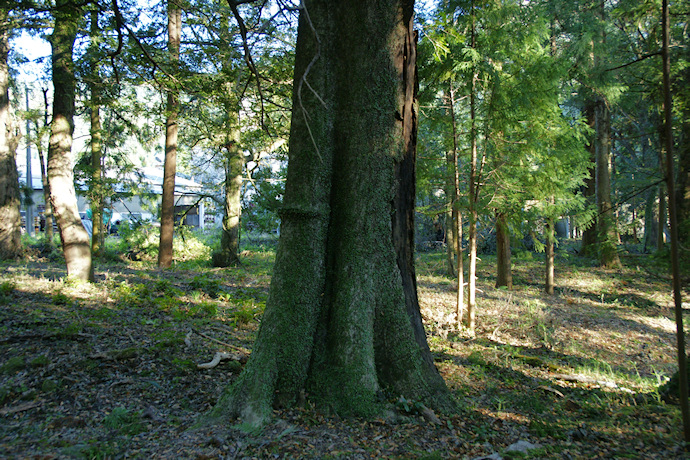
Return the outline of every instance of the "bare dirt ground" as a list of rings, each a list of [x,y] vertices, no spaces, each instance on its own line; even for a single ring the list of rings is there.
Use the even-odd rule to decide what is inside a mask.
[[[198,369],[219,351],[237,354],[237,347],[250,351],[267,296],[272,255],[270,251],[245,252],[241,268],[158,271],[145,265],[105,264],[97,269],[98,283],[89,286],[65,281],[63,264],[39,260],[0,264],[0,458],[231,458],[480,458],[494,454],[494,458],[684,458],[679,408],[664,401],[657,389],[675,370],[675,330],[669,284],[641,259],[627,259],[625,270],[605,271],[560,252],[557,295],[541,294],[542,264],[537,255],[514,260],[514,290],[493,289],[493,262],[489,256],[479,264],[478,328],[473,336],[455,325],[454,282],[446,277],[442,252],[421,254],[418,266],[420,296],[429,339],[439,369],[463,408],[457,414],[438,414],[442,424],[431,424],[415,412],[414,404],[399,404],[397,417],[373,420],[348,419],[322,413],[308,404],[296,410],[276,412],[274,422],[258,433],[229,422],[225,426],[192,429],[199,416],[213,406],[223,388],[241,372],[242,360],[227,360],[210,369]],[[505,450],[518,441],[531,443],[527,454]]]

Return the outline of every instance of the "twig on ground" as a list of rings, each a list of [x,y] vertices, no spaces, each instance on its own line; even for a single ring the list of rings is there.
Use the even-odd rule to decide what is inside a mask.
[[[221,341],[210,336],[197,330],[192,328],[193,332],[206,339],[230,348],[246,355],[250,355],[250,351],[238,346],[230,344],[226,342]]]

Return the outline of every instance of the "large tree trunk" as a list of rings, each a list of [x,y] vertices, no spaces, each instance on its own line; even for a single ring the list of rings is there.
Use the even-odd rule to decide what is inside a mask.
[[[237,416],[257,426],[270,417],[272,406],[291,405],[307,392],[317,405],[345,414],[371,415],[383,408],[380,399],[383,389],[443,409],[452,405],[446,386],[436,370],[424,334],[417,299],[412,255],[414,202],[414,152],[416,139],[415,74],[415,42],[412,29],[413,1],[389,0],[383,2],[315,0],[302,2],[298,34],[287,184],[282,211],[281,236],[266,310],[250,361],[236,383],[227,389],[212,414],[218,417]]]
[[[502,212],[496,212],[496,222],[497,260],[497,277],[495,286],[500,287],[504,286],[512,290],[511,250],[510,245],[510,235],[506,220],[506,215]]]
[[[8,65],[9,41],[9,23],[6,10],[0,10],[0,17],[0,259],[15,258],[21,254],[20,232],[21,228],[19,187],[16,163],[16,151],[18,140],[12,121],[9,100],[9,69]]]
[[[93,281],[93,269],[89,235],[82,225],[78,210],[74,183],[72,157],[71,153],[75,96],[75,87],[74,66],[72,54],[79,22],[82,18],[82,10],[70,0],[61,0],[56,3],[54,28],[51,36],[54,95],[52,129],[49,143],[48,158],[48,178],[50,183],[52,209],[56,218],[61,237],[68,275],[84,280]]]
[[[98,71],[97,52],[97,40],[100,33],[98,26],[98,11],[91,11],[91,38],[93,50],[91,66],[90,98],[91,164],[91,179],[89,185],[89,192],[92,215],[92,237],[91,241],[92,253],[95,257],[100,254],[104,242],[103,221],[103,207],[104,195],[102,171],[102,139],[100,109],[101,89]]]
[[[160,236],[158,259],[158,268],[168,268],[172,265],[173,255],[174,211],[174,201],[178,131],[178,121],[179,106],[178,91],[174,89],[167,89],[166,127],[165,154],[162,190]],[[181,8],[177,5],[176,0],[168,0],[168,48],[174,67],[179,59],[181,32]]]
[[[596,151],[596,190],[598,214],[597,228],[599,252],[599,262],[601,266],[609,268],[620,267],[621,263],[618,254],[617,246],[618,238],[617,225],[611,197],[610,172],[610,113],[605,100],[599,99],[595,107],[596,135],[595,143]]]

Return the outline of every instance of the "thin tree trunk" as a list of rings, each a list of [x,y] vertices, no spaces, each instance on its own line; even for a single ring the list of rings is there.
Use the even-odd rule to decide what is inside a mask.
[[[89,194],[91,200],[92,222],[92,237],[91,241],[92,253],[95,257],[100,254],[104,243],[103,220],[103,199],[102,154],[102,140],[100,108],[101,91],[95,52],[94,53],[91,71],[90,93],[91,153],[91,177]],[[98,26],[98,11],[93,10],[91,14],[91,38],[93,47],[97,48],[95,42],[100,33]]]
[[[658,223],[655,217],[655,206],[657,194],[656,188],[650,188],[647,197],[645,207],[644,230],[644,236],[643,251],[647,253],[652,251],[652,248],[656,247],[656,242],[657,238],[656,233],[658,230]]]
[[[555,253],[554,249],[555,235],[555,227],[553,218],[548,218],[545,229],[545,267],[545,292],[550,295],[554,294],[554,281]]]
[[[469,254],[468,287],[467,315],[465,319],[465,325],[471,333],[474,333],[476,312],[476,275],[477,253],[477,182],[477,163],[478,159],[477,148],[476,107],[476,83],[477,75],[475,69],[471,78],[470,99],[470,144],[471,150],[470,163],[469,186],[468,194],[469,202]],[[476,46],[475,37],[475,21],[474,0],[471,5],[472,24],[471,37],[471,45],[473,49]]]
[[[22,251],[20,239],[21,222],[18,174],[16,164],[16,151],[18,140],[15,127],[12,121],[9,99],[9,69],[8,62],[10,25],[7,16],[7,10],[0,10],[0,259],[11,259],[19,256]]]
[[[506,287],[511,290],[513,286],[512,278],[511,261],[510,232],[507,225],[505,212],[496,212],[496,222],[495,226],[496,230],[497,252],[497,272],[496,287]]]
[[[451,119],[452,139],[453,145],[448,165],[452,173],[452,179],[453,183],[448,185],[452,188],[451,193],[453,198],[451,204],[452,232],[454,245],[453,250],[457,258],[456,277],[457,275],[456,296],[456,319],[458,327],[462,323],[464,306],[464,266],[462,242],[463,237],[462,220],[462,214],[460,210],[460,192],[459,173],[460,167],[458,157],[458,136],[457,127],[454,109],[454,88],[451,80],[448,91],[450,115]]]
[[[53,32],[51,36],[54,95],[52,127],[48,153],[48,176],[50,184],[52,208],[59,228],[68,275],[79,279],[93,281],[94,277],[89,236],[82,224],[79,214],[73,176],[73,168],[71,151],[72,143],[75,90],[76,86],[72,53],[79,22],[82,18],[82,11],[69,0],[59,0],[55,7],[55,20]]]
[[[168,268],[172,265],[173,255],[174,209],[175,178],[176,174],[178,137],[178,117],[179,109],[178,90],[170,88],[167,91],[166,125],[164,173],[162,189],[160,238],[158,258],[158,268]],[[181,33],[181,8],[176,4],[176,0],[168,0],[168,48],[173,66],[178,67]]]
[[[675,197],[672,118],[673,119],[670,73],[669,38],[670,33],[669,6],[668,0],[662,0],[662,35],[663,39],[662,50],[665,133],[666,160],[665,176],[668,190],[671,243],[671,256],[672,286],[674,301],[675,318],[677,327],[677,346],[679,373],[679,394],[683,425],[685,442],[690,444],[690,407],[688,403],[688,385],[687,360],[685,349],[685,335],[683,323],[683,317],[680,272],[678,226],[676,202]]]
[[[596,150],[595,145],[596,143],[594,139],[590,139],[586,148],[590,153],[590,161],[589,176],[585,181],[583,194],[587,201],[588,205],[592,206],[596,205]],[[593,220],[582,232],[582,238],[580,254],[584,256],[594,256],[597,252],[597,217],[595,216]],[[596,129],[595,108],[595,103],[590,100],[585,104],[584,113],[587,124],[590,129],[594,133]]]
[[[678,168],[676,193],[679,239],[681,246],[681,250],[686,254],[690,254],[690,106],[684,104],[684,112],[681,123],[681,130],[682,132],[678,150]],[[690,81],[690,69],[686,69],[686,76],[685,81],[687,85]]]
[[[446,153],[446,196],[448,200],[448,208],[445,218],[447,258],[448,275],[451,277],[456,277],[457,238],[458,238],[457,221],[457,209],[459,196],[457,183],[458,179],[457,154],[455,132],[455,122],[453,102],[454,101],[452,83],[453,82],[449,82],[449,87],[445,94],[446,103],[448,106],[448,113],[450,117],[453,140],[453,148]]]
[[[43,135],[37,135],[36,140],[36,145],[38,157],[40,162],[41,174],[43,189],[45,207],[44,208],[45,226],[44,230],[47,246],[52,249],[54,245],[53,218],[52,207],[50,197],[50,187],[48,179],[43,148]],[[48,100],[47,96],[48,88],[44,88],[42,92],[44,97],[44,120],[43,129],[48,128]],[[39,133],[43,132],[39,127],[37,119],[35,123],[36,132]]]
[[[660,183],[658,189],[658,225],[656,247],[657,251],[663,250],[666,240],[665,230],[667,229],[667,217],[665,185],[664,183]],[[660,173],[664,175],[664,165],[666,153],[666,144],[664,128],[662,125],[659,130],[659,135],[660,147],[658,160]]]

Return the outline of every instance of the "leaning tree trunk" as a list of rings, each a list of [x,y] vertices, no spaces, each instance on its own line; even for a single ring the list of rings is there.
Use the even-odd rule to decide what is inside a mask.
[[[596,135],[595,143],[596,153],[596,191],[598,215],[597,230],[599,253],[599,262],[602,267],[612,268],[621,266],[617,248],[618,234],[614,210],[611,198],[610,171],[610,113],[606,101],[599,99],[595,107]]]
[[[16,151],[18,140],[12,121],[9,100],[9,69],[7,60],[9,51],[9,23],[6,10],[0,10],[0,259],[15,258],[21,254],[20,230],[21,226],[18,174],[16,164]]]
[[[71,153],[75,96],[75,80],[72,53],[79,22],[82,18],[81,9],[68,0],[61,0],[56,3],[54,28],[51,36],[54,95],[52,129],[50,137],[48,155],[48,178],[50,183],[52,209],[57,222],[62,242],[68,275],[84,280],[93,281],[94,278],[89,235],[82,225],[78,210],[74,183],[72,157]]]
[[[303,1],[298,32],[287,184],[281,216],[281,233],[269,298],[253,353],[239,380],[225,390],[211,417],[238,417],[257,426],[266,421],[274,407],[290,405],[306,394],[319,406],[345,414],[372,415],[381,409],[380,396],[383,390],[440,408],[451,408],[452,402],[427,346],[417,302],[413,257],[414,176],[416,131],[415,82],[415,42],[412,26],[413,1],[398,0],[340,2],[336,0]]]
[[[497,277],[495,286],[498,288],[504,286],[512,290],[511,250],[510,247],[510,235],[506,220],[506,216],[504,212],[496,212],[496,229],[497,251]]]
[[[161,207],[161,218],[158,263],[158,268],[168,268],[172,265],[173,255],[174,209],[175,176],[177,163],[179,98],[177,90],[169,88],[167,92],[166,127],[164,171],[163,177]],[[175,0],[168,0],[168,48],[172,63],[176,67],[179,60],[181,33],[181,9]]]

